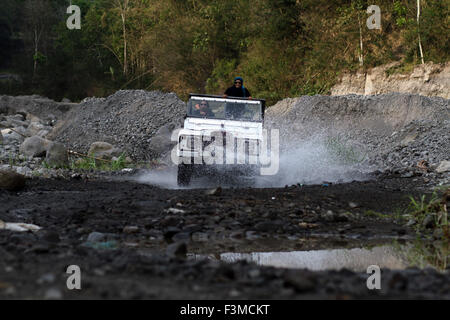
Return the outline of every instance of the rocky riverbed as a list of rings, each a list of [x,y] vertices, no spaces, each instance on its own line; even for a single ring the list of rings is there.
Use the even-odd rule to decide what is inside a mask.
[[[450,298],[450,272],[444,269],[439,271],[430,262],[428,270],[413,262],[417,254],[412,250],[408,265],[413,268],[402,270],[382,269],[382,291],[371,291],[366,288],[367,273],[348,270],[326,270],[318,271],[267,267],[244,261],[228,263],[212,259],[191,259],[192,254],[217,255],[224,252],[248,253],[266,251],[306,251],[335,248],[369,248],[379,245],[409,243],[416,238],[415,231],[396,220],[395,212],[406,208],[409,202],[408,195],[419,196],[421,181],[414,181],[410,178],[384,178],[377,181],[325,186],[294,187],[278,189],[225,189],[211,193],[207,190],[162,190],[156,187],[128,182],[94,181],[68,179],[47,180],[49,179],[31,179],[20,193],[0,191],[1,217],[6,222],[21,222],[41,227],[39,231],[23,232],[0,230],[0,298],[59,299],[104,298],[195,299],[220,299],[377,298]],[[66,286],[66,270],[69,265],[78,265],[82,272],[82,291],[69,291]],[[436,241],[427,245],[432,248],[438,245]]]
[[[283,143],[279,176],[259,181],[256,189],[233,180],[198,182],[190,189],[179,189],[172,186],[173,170],[165,160],[171,147],[170,132],[180,124],[185,104],[174,95],[140,91],[118,91],[108,98],[86,99],[79,104],[53,101],[40,97],[0,97],[0,298],[62,299],[99,298],[201,299],[396,298],[450,298],[449,250],[448,229],[442,227],[449,200],[449,103],[446,99],[404,94],[391,94],[375,96],[304,97],[283,100],[266,112],[266,126],[280,130]],[[312,265],[315,256],[333,256],[342,249],[343,260],[359,261],[359,270],[338,262],[343,268],[320,269],[288,268],[293,265]],[[382,289],[373,291],[366,287],[367,274],[360,266],[379,263],[382,267]],[[82,291],[69,291],[66,286],[68,265],[78,265],[83,273]],[[262,263],[272,253],[275,258],[294,252],[296,261],[274,267]],[[361,249],[362,254],[375,257],[368,260],[345,249]],[[98,166],[98,161],[108,163],[108,171]],[[305,255],[312,261],[299,261]]]

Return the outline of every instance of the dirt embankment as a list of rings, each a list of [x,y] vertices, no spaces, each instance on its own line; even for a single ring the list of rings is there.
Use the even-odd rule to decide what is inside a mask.
[[[427,63],[423,65],[415,66],[413,70],[406,72],[401,71],[400,62],[396,62],[374,68],[368,71],[353,73],[347,73],[342,76],[339,83],[331,89],[331,95],[338,95],[354,94],[365,95],[370,95],[395,92],[415,94],[419,94],[425,96],[437,96],[450,99],[450,62],[443,64],[439,64]]]
[[[79,104],[68,102],[59,102],[43,97],[36,95],[30,96],[0,96],[0,115],[14,115],[18,113],[30,114],[39,118],[46,120],[55,120],[64,118],[65,114]]]

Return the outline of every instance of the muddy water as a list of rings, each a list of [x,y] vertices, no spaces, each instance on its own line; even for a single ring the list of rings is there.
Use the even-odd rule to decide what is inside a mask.
[[[204,255],[192,254],[189,258],[196,259],[216,259],[230,263],[243,260],[255,263],[262,266],[270,266],[279,268],[306,269],[317,271],[347,269],[356,272],[365,272],[370,265],[376,265],[382,268],[386,268],[394,270],[404,269],[410,266],[407,260],[402,254],[403,249],[407,246],[400,248],[387,245],[367,249],[363,248],[344,249],[322,250],[302,251],[280,252],[224,253],[216,255]]]

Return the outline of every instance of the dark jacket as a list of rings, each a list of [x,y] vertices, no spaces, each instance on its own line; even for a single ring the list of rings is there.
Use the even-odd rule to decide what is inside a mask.
[[[208,109],[207,111],[206,109],[206,114],[204,115],[203,116],[200,112],[200,110],[195,110],[192,114],[193,116],[200,117],[214,118],[215,116],[215,115],[212,111]]]
[[[252,96],[251,95],[247,88],[241,89],[243,88],[237,88],[234,86],[232,86],[225,91],[225,93],[227,96],[236,97],[243,97],[247,98]],[[245,94],[244,96],[244,92],[245,90]]]

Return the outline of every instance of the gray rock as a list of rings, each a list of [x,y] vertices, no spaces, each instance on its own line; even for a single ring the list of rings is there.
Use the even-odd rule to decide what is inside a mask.
[[[63,167],[69,164],[68,156],[66,147],[62,144],[57,142],[52,142],[48,147],[47,151],[46,152],[46,161],[50,166],[57,167]]]
[[[404,178],[409,178],[414,176],[414,173],[410,171],[408,172],[407,172],[400,177]]]
[[[31,157],[42,157],[46,155],[47,148],[49,147],[52,142],[41,137],[37,136],[33,136],[33,137],[28,138],[24,141],[20,147],[20,152],[25,155]]]
[[[349,202],[349,207],[353,209],[356,208],[358,208],[360,205],[357,203],[353,202]]]
[[[261,236],[260,235],[255,232],[257,231],[250,230],[245,232],[245,238],[248,240],[256,240],[261,238]]]
[[[24,121],[25,119],[25,114],[21,113],[20,113],[13,115],[12,118],[20,121]]]
[[[449,172],[450,170],[450,161],[442,161],[436,169],[436,172],[440,173]]]
[[[93,232],[89,234],[87,240],[89,242],[99,242],[104,240],[105,238],[106,240],[106,235],[103,233],[97,232]]]
[[[20,120],[18,119],[14,116],[10,116],[8,117],[7,118],[7,122],[9,123],[9,127],[27,127],[28,125],[28,123],[22,120],[24,119],[22,117]]]
[[[123,232],[128,234],[132,234],[140,232],[139,231],[139,227],[135,226],[126,226],[125,228],[124,226]]]
[[[157,131],[155,135],[151,140],[149,144],[149,148],[152,152],[156,154],[161,155],[171,150],[172,146],[176,144],[176,142],[172,142],[171,139],[172,134],[174,129],[175,129],[175,125],[174,123],[170,123],[168,124],[163,126]]]
[[[330,222],[334,222],[336,217],[337,217],[337,214],[330,210],[329,210],[324,214],[322,214],[322,218],[327,221]]]
[[[0,131],[3,137],[3,144],[10,144],[19,143],[23,141],[24,139],[24,137],[16,132],[11,130],[12,129],[4,129]],[[21,133],[23,132],[17,131]],[[14,130],[16,129],[15,127]]]
[[[44,136],[49,132],[49,128],[41,123],[36,121],[32,121],[28,126],[27,131],[26,129],[26,134],[31,137],[31,136],[35,136],[35,135],[43,137]]]
[[[114,156],[119,157],[122,153],[121,149],[115,148],[112,144],[105,142],[94,142],[90,147],[88,154],[94,157],[98,158],[111,160]]]
[[[205,192],[206,195],[212,195],[217,196],[221,194],[222,193],[222,189],[221,187],[217,187],[217,188],[212,189]]]
[[[16,172],[21,175],[28,177],[31,177],[32,175],[33,170],[28,167],[18,167],[14,169],[16,170]]]
[[[334,220],[337,222],[345,222],[349,221],[352,216],[350,215],[352,214],[343,213],[341,213],[337,215]]]
[[[26,180],[24,176],[15,172],[1,170],[0,173],[0,189],[3,189],[11,191],[16,191],[21,189],[25,187],[25,182]]]
[[[170,244],[167,248],[166,250],[166,254],[170,257],[172,257],[185,258],[187,253],[187,246],[185,242],[175,242],[177,243]]]

